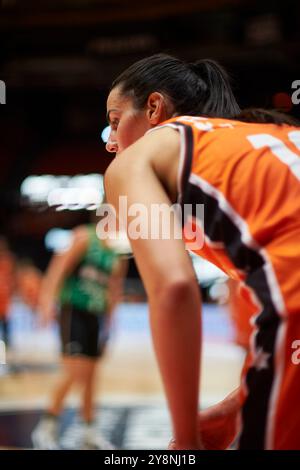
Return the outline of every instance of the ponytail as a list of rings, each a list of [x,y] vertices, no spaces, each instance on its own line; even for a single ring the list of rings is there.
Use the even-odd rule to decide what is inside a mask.
[[[231,118],[237,115],[240,111],[239,107],[232,91],[228,75],[224,68],[215,61],[208,59],[203,59],[189,65],[192,71],[202,80],[206,83],[207,89],[205,100],[198,103],[197,114],[203,114],[208,116],[223,117]]]

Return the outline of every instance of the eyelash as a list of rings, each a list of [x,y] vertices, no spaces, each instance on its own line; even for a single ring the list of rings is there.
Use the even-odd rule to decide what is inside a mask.
[[[115,120],[111,122],[111,126],[112,130],[116,130],[119,123],[119,121],[117,120]]]

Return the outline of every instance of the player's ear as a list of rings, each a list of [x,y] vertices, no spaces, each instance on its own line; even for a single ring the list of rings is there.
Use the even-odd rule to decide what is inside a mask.
[[[163,94],[158,92],[154,92],[149,95],[147,102],[147,117],[149,122],[152,126],[156,126],[161,122],[168,119],[167,106],[166,99]]]

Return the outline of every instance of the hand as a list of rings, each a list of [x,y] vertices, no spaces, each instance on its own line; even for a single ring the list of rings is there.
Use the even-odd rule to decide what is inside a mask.
[[[223,414],[225,413],[217,413],[214,406],[199,413],[198,421],[199,423],[199,430],[205,448],[209,450],[226,450],[234,440],[240,427],[239,413]]]
[[[239,412],[235,411],[230,413],[225,413],[223,409],[220,405],[216,405],[200,412],[198,416],[199,432],[199,440],[201,437],[201,443],[199,447],[200,450],[226,450],[235,438],[239,430],[240,422]],[[175,439],[171,439],[168,448],[170,450],[178,450]]]

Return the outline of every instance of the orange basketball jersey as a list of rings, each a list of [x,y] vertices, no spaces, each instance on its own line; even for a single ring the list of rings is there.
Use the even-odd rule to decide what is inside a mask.
[[[266,283],[271,299],[278,312],[300,313],[299,277],[289,275],[292,268],[300,267],[300,129],[284,125],[247,123],[224,119],[192,117],[188,116],[171,119],[162,124],[175,127],[180,131],[182,137],[180,171],[178,184],[179,202],[183,205],[204,204],[204,224],[201,220],[205,235],[205,243],[203,247],[193,249],[196,253],[217,265],[233,278],[244,281],[256,291],[264,286],[260,283]],[[199,224],[197,218],[193,217],[186,222]],[[264,295],[260,302],[267,300]]]
[[[300,391],[300,360],[295,359],[295,347],[300,341],[300,128],[283,125],[248,123],[225,119],[183,116],[162,123],[176,129],[181,134],[181,153],[178,180],[178,194],[183,213],[185,233],[204,231],[204,246],[193,246],[193,251],[220,267],[231,277],[244,282],[252,294],[252,299],[259,308],[251,341],[251,349],[244,368],[241,398],[243,403],[242,418],[242,429],[239,442],[239,449],[300,449],[300,412],[296,412]],[[197,207],[201,203],[204,207],[204,219],[198,217]],[[191,245],[190,238],[186,236],[187,246]]]

